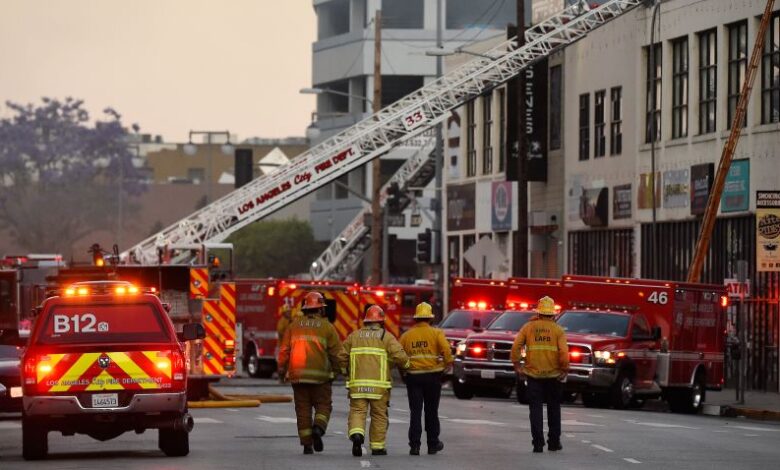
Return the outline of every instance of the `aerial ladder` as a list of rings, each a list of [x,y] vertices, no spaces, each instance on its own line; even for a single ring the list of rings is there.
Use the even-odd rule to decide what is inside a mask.
[[[448,117],[450,111],[511,79],[537,61],[575,42],[615,18],[643,4],[645,0],[610,0],[590,10],[584,0],[569,6],[557,14],[525,31],[525,46],[518,47],[515,40],[511,39],[490,50],[486,54],[459,67],[303,153],[273,173],[254,180],[135,245],[121,255],[125,263],[158,264],[158,248],[170,245],[184,245],[223,241],[234,232],[251,223],[261,219],[374,159],[396,146],[423,133]],[[346,258],[350,250],[337,250],[327,255],[337,262],[328,265],[331,269]],[[396,181],[401,186],[406,186],[405,181]],[[405,174],[412,176],[417,173],[413,171]],[[424,151],[417,153],[428,157]]]

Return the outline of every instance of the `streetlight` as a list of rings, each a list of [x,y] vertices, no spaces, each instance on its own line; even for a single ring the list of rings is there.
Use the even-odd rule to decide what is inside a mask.
[[[119,184],[118,195],[117,234],[115,239],[117,246],[122,247],[123,223],[123,207],[124,203],[123,199],[124,177],[124,165],[125,163],[120,156],[119,161]],[[127,142],[127,149],[131,148],[135,150],[136,158],[140,158],[140,143]]]
[[[232,155],[235,149],[230,142],[230,131],[190,131],[189,136],[188,143],[183,146],[184,153],[189,156],[194,156],[197,152],[197,145],[192,142],[193,135],[205,135],[207,139],[208,150],[207,161],[206,188],[206,204],[210,203],[212,199],[211,195],[212,171],[212,136],[226,136],[227,142],[221,145],[221,152],[225,155]]]

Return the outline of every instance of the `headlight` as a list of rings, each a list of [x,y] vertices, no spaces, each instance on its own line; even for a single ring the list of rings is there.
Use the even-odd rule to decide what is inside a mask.
[[[612,365],[615,364],[615,357],[608,351],[594,351],[593,355],[597,364],[608,364]]]
[[[458,343],[456,347],[456,355],[462,355],[465,353],[466,349],[466,342],[464,341],[462,341]]]

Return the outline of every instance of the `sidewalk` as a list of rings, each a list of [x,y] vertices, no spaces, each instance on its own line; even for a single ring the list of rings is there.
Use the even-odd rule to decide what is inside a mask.
[[[721,392],[707,391],[703,413],[709,415],[733,417],[741,416],[753,419],[762,420],[780,421],[780,393],[774,392],[746,391],[745,396],[745,405],[738,404],[736,400],[736,393],[734,389],[725,389]]]

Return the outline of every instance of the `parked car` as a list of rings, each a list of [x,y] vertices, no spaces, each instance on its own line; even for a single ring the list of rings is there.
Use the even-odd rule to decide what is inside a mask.
[[[0,412],[19,412],[22,408],[22,393],[20,377],[20,359],[21,349],[13,345],[0,345],[0,383],[6,390],[5,394],[0,394]]]

